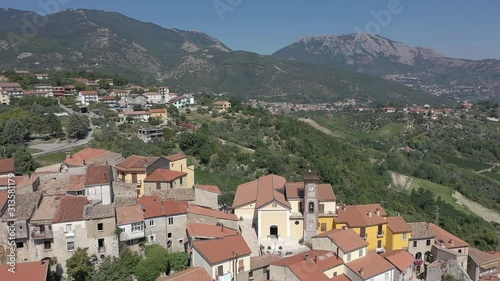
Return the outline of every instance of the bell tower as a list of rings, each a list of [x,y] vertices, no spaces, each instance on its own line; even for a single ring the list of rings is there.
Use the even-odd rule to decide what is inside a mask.
[[[319,209],[318,198],[318,193],[317,189],[320,182],[320,178],[319,174],[310,171],[304,175],[304,200],[303,204],[304,228],[304,242],[311,242],[312,237],[318,234],[318,213]]]

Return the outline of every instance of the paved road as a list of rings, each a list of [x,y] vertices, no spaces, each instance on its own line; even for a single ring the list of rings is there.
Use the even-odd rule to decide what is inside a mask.
[[[36,157],[57,152],[71,150],[74,148],[86,145],[91,141],[95,128],[92,124],[92,122],[90,122],[90,130],[85,138],[72,143],[68,143],[64,142],[58,143],[57,142],[53,143],[39,144],[27,146],[32,149],[43,150],[40,152],[32,153],[32,157]],[[62,109],[66,111],[71,114],[80,114],[75,112],[70,108],[60,105]],[[88,115],[89,121],[90,121],[90,115]]]

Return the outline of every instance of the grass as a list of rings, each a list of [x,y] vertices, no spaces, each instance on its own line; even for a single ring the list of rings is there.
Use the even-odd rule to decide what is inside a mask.
[[[49,154],[37,157],[38,158],[35,158],[36,163],[41,167],[61,163],[65,160],[66,156],[66,153],[64,152],[56,152],[58,153]]]
[[[480,173],[480,174],[488,177],[492,179],[500,182],[500,174],[499,174],[495,172],[485,171],[487,172]]]
[[[449,163],[465,169],[471,169],[475,171],[479,171],[487,169],[492,167],[492,165],[483,163],[468,159],[455,157],[447,154],[440,154],[441,158],[445,161]]]
[[[44,151],[43,150],[31,148],[27,148],[27,151],[31,154],[36,153]]]
[[[238,185],[243,183],[246,181],[236,178],[225,177],[218,174],[212,173],[208,171],[197,169],[195,175],[195,182],[200,184],[211,185],[218,185],[222,192],[226,190],[235,191]]]

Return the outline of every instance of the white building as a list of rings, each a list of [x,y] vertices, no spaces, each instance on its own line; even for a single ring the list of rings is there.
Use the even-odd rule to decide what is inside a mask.
[[[194,99],[193,97],[185,96],[180,96],[173,98],[168,102],[173,105],[177,108],[184,108],[195,104]]]
[[[369,252],[368,255],[350,262],[346,263],[345,274],[351,281],[394,281],[394,266],[389,262],[378,254],[374,252]]]
[[[101,202],[102,205],[107,205],[113,203],[113,196],[112,187],[113,175],[111,170],[111,166],[104,165],[102,166],[89,166],[86,173],[85,186],[85,196],[93,202]]]
[[[165,99],[165,94],[160,93],[156,92],[147,92],[143,94],[146,98],[147,96],[147,102],[150,104],[161,104],[166,102]]]
[[[20,84],[18,83],[0,83],[0,93],[6,94],[10,97],[21,97],[24,93],[24,92]]]
[[[47,74],[35,74],[36,78],[39,80],[47,80],[49,79],[49,75]]]
[[[116,215],[117,225],[121,230],[120,241],[127,242],[128,245],[135,245],[139,243],[139,241],[145,237],[144,228],[144,212],[141,205],[132,205],[134,206],[118,207],[116,209]]]
[[[87,106],[91,103],[96,103],[99,101],[99,97],[97,91],[81,91],[79,94],[78,98],[81,105]]]

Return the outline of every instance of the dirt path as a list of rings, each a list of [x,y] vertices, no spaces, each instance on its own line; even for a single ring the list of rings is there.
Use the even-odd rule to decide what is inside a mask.
[[[487,221],[500,223],[500,213],[497,212],[489,209],[467,198],[455,190],[453,193],[453,197],[457,200],[457,203],[464,206],[470,210],[470,211],[486,220]]]
[[[322,126],[314,120],[309,118],[299,118],[299,120],[308,124],[314,128],[326,134],[336,137],[343,137],[340,135],[335,133],[329,129]]]
[[[231,142],[221,138],[218,138],[219,141],[223,144],[231,144],[236,146],[240,148],[245,151],[253,153],[255,152],[255,150],[250,148],[239,145],[233,142]]]

